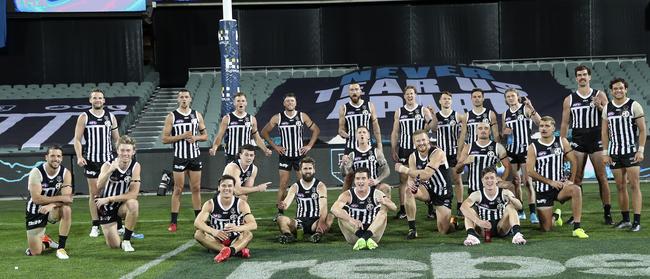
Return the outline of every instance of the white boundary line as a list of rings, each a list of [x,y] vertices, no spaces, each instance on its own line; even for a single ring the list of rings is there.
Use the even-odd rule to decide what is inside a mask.
[[[149,262],[139,267],[133,271],[119,278],[121,279],[130,279],[140,275],[169,258],[174,256],[190,248],[197,242],[193,239],[173,250],[167,253],[162,255],[156,259]]]

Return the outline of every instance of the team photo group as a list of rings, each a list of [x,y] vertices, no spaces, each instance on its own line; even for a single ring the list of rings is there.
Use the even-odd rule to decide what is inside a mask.
[[[203,168],[199,143],[210,140],[203,115],[192,108],[192,92],[183,88],[177,95],[178,108],[166,115],[160,141],[173,146],[173,186],[168,233],[176,233],[183,189],[188,179],[195,219],[194,239],[213,253],[215,262],[220,263],[232,257],[251,258],[249,245],[258,226],[248,196],[268,190],[271,182],[256,183],[260,165],[276,164],[268,158],[274,151],[279,155],[275,222],[280,232],[276,240],[283,244],[304,240],[318,243],[335,225],[354,250],[377,249],[390,218],[405,219],[404,240],[417,242],[417,201],[423,202],[427,209],[426,218],[435,220],[438,233],[447,234],[460,230],[458,242],[468,246],[489,242],[494,237],[506,238],[516,245],[526,244],[525,232],[520,228],[522,220],[538,225],[543,233],[557,226],[572,225],[571,235],[579,239],[588,238],[588,226],[581,223],[583,204],[583,180],[588,159],[593,167],[602,203],[603,222],[614,230],[640,231],[642,196],[640,188],[640,164],[643,160],[647,130],[642,105],[627,97],[628,82],[620,78],[611,79],[606,90],[590,88],[591,70],[584,65],[575,68],[576,90],[564,98],[561,120],[535,109],[532,102],[513,87],[503,92],[508,109],[500,115],[484,106],[484,92],[478,88],[471,92],[472,109],[466,112],[452,110],[453,93],[443,91],[437,94],[439,109],[418,104],[417,88],[407,85],[403,90],[404,105],[395,111],[389,139],[383,139],[374,104],[364,99],[361,84],[353,83],[348,85],[349,101],[339,107],[338,135],[345,140],[345,151],[339,162],[343,183],[342,190],[329,199],[327,187],[315,171],[330,162],[318,162],[308,155],[320,135],[319,119],[312,119],[307,112],[297,110],[298,95],[287,93],[282,100],[267,100],[283,104],[283,108],[266,123],[258,123],[256,117],[247,113],[247,96],[240,92],[233,97],[234,110],[223,117],[208,153],[212,157],[223,151],[225,162],[223,168],[208,171],[207,175],[219,177],[216,194],[206,202],[201,200],[201,179]],[[129,252],[136,251],[130,240],[143,236],[135,232],[140,212],[138,200],[141,182],[141,167],[136,158],[137,142],[118,132],[118,120],[105,107],[106,100],[101,90],[95,89],[88,93],[92,109],[79,114],[74,131],[74,149],[77,165],[84,168],[89,193],[88,206],[91,218],[90,237],[104,237],[107,246]],[[31,170],[28,182],[29,198],[26,206],[27,256],[41,255],[45,249],[55,249],[57,259],[68,259],[66,243],[72,222],[73,181],[71,172],[62,165],[64,153],[60,146],[49,146],[45,155],[45,163]],[[612,209],[607,169],[611,169],[616,187],[618,208]],[[47,223],[58,223],[58,242],[44,233]],[[571,204],[571,217],[564,219],[555,202]],[[399,175],[399,185],[389,185],[386,181],[392,171]],[[390,142],[389,154],[384,154],[383,142]],[[295,203],[295,215],[284,214]],[[256,151],[268,157],[256,160]],[[275,142],[271,133],[277,133],[281,141]],[[293,171],[298,180],[290,182]]]

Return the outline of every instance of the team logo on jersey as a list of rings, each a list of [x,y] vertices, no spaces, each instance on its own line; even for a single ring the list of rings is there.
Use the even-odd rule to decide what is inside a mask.
[[[562,153],[562,149],[558,147],[556,148],[554,148],[553,151],[555,155],[561,155]]]
[[[416,121],[417,120],[423,119],[422,118],[421,114],[416,114],[415,117]]]
[[[195,124],[194,125],[198,124],[198,119],[196,118],[192,118],[191,120],[191,124]]]
[[[622,113],[622,117],[628,117],[630,116],[630,112],[626,110],[625,109]]]
[[[374,155],[370,155],[369,157],[369,161],[373,162],[376,161],[376,157]]]
[[[495,152],[493,151],[488,151],[487,154],[488,157],[495,157]]]
[[[244,126],[248,128],[251,127],[251,122],[250,121],[246,121],[244,124]]]
[[[455,120],[450,120],[449,123],[449,125],[454,126],[457,124]]]
[[[500,203],[498,204],[497,205],[497,209],[498,211],[502,211],[504,208],[504,204]]]
[[[518,114],[517,119],[517,120],[522,121],[520,120],[524,120],[524,115],[520,114]]]
[[[372,211],[374,209],[374,205],[369,203],[369,204],[366,205],[366,210],[368,211]]]
[[[236,212],[235,208],[234,207],[230,209],[230,214],[235,214]],[[232,220],[232,215],[231,218]]]
[[[364,116],[368,116],[370,114],[368,110],[366,109],[365,108],[362,112],[362,113]]]
[[[237,215],[230,215],[230,222],[232,223],[236,223],[238,219],[238,216]],[[232,213],[234,214],[234,212]]]
[[[483,118],[482,121],[484,123],[488,123],[489,125],[490,120],[487,118]]]
[[[304,124],[300,121],[296,121],[295,124],[297,127],[300,127]]]
[[[111,125],[109,116],[104,116],[104,125],[108,127],[112,126]]]
[[[124,177],[124,181],[127,183],[129,183],[131,180],[131,176],[127,175]]]
[[[311,194],[311,198],[315,200],[317,200],[319,197],[318,193],[315,192]]]

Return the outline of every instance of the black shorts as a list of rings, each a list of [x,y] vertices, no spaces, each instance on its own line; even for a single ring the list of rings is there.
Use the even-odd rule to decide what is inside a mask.
[[[536,206],[539,207],[551,207],[554,205],[554,201],[558,200],[557,197],[558,199],[559,190],[555,188],[553,188],[549,190],[544,192],[536,192]]]
[[[415,152],[415,149],[404,149],[400,147],[398,150],[398,153],[399,163],[404,164],[408,167],[408,163],[410,155],[414,152]]]
[[[617,169],[633,167],[639,166],[639,162],[634,162],[635,153],[627,153],[629,154],[615,155],[610,155],[610,156],[612,160],[612,164],[610,165],[610,169]]]
[[[98,208],[98,212],[99,222],[101,224],[107,224],[115,222],[120,218],[118,214],[119,209],[122,204],[120,203],[113,208],[115,209],[109,210],[103,210],[100,208]]]
[[[38,213],[34,214],[27,212],[26,213],[26,228],[27,230],[31,230],[37,228],[46,227],[47,223],[48,223],[49,213],[45,214],[42,214]]]
[[[239,155],[231,155],[225,154],[225,164],[223,165],[227,165],[227,164],[235,161],[240,158],[237,156]]]
[[[601,128],[592,128],[590,129],[572,129],[572,140],[571,145],[573,149],[579,152],[590,154],[596,152],[603,150],[601,136]]]
[[[510,159],[510,163],[513,164],[526,164],[527,154],[528,153],[524,152],[517,154],[515,153],[507,152],[507,155]]]
[[[99,174],[100,174],[101,168],[104,163],[105,162],[96,162],[88,161],[87,159],[87,163],[84,167],[84,173],[87,178],[98,178]]]
[[[452,171],[454,171],[455,170],[451,169],[457,165],[457,158],[456,154],[452,155],[446,155],[446,157],[449,169],[450,175]]]
[[[278,167],[280,170],[291,171],[292,169],[298,171],[299,169],[299,165],[300,161],[304,158],[304,156],[296,157],[289,157],[281,155],[279,157],[279,163]]]
[[[312,230],[312,228],[313,224],[318,222],[319,218],[317,217],[313,217],[315,218],[298,218],[297,217],[296,222],[302,225],[304,233],[309,234],[313,234],[316,232]]]
[[[434,192],[432,188],[426,186],[430,199],[429,203],[435,206],[444,206],[451,209],[451,206],[453,198],[453,185],[450,180],[449,175],[449,170],[447,173],[443,174],[446,182],[446,189],[447,194],[441,195]]]
[[[197,158],[185,159],[174,157],[173,162],[173,171],[176,172],[183,172],[187,170],[192,171],[201,171],[202,169],[202,162]]]

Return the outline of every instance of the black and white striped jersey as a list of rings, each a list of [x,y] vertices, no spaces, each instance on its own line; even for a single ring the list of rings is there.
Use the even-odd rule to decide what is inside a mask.
[[[351,153],[352,155],[352,170],[353,172],[360,168],[364,167],[370,169],[370,178],[375,180],[378,176],[379,164],[376,152],[376,150],[373,146],[369,145],[367,150],[360,150],[359,147],[355,147]]]
[[[504,112],[505,124],[506,127],[511,129],[512,132],[509,136],[513,138],[506,145],[506,150],[511,153],[518,154],[525,153],[530,142],[532,131],[533,122],[531,118],[526,115],[525,105],[521,104],[514,112],[509,108]]]
[[[508,203],[503,195],[503,189],[497,187],[497,194],[493,197],[488,197],[485,192],[485,188],[480,191],[481,195],[481,199],[479,202],[475,203],[480,220],[491,221],[499,221],[503,217],[505,208]]]
[[[638,141],[637,143],[638,133],[638,128],[635,119],[643,115],[636,115],[635,112],[634,106],[640,106],[637,102],[628,98],[622,105],[618,106],[613,103],[613,101],[609,102],[606,107],[606,115],[608,123],[609,137],[609,144],[608,148],[609,154],[616,155],[620,155],[634,153],[637,151]]]
[[[469,166],[469,174],[468,178],[469,182],[469,188],[470,192],[477,191],[483,189],[481,178],[481,171],[488,167],[494,167],[499,161],[497,150],[497,143],[491,140],[487,145],[483,146],[479,145],[476,141],[471,143],[468,153],[473,159]]]
[[[233,161],[232,163],[236,164],[240,171],[239,177],[241,184],[240,186],[243,186],[247,180],[251,177],[253,172],[254,166],[255,165],[251,164],[245,169],[243,167],[240,159]]]
[[[101,191],[100,197],[103,198],[121,195],[126,193],[130,190],[130,185],[133,173],[133,170],[139,163],[132,159],[131,162],[127,168],[123,170],[118,168],[110,174],[110,176],[107,181],[106,184]],[[122,202],[112,202],[101,206],[99,210],[103,211],[107,211],[116,210],[121,206]],[[109,164],[112,162],[107,162],[104,164]]]
[[[466,143],[470,143],[478,140],[478,133],[477,128],[480,123],[487,123],[491,126],[496,123],[491,123],[490,118],[490,112],[487,108],[483,108],[483,112],[479,113],[475,113],[473,109],[467,112],[467,136],[465,140]]]
[[[561,181],[568,177],[563,177],[564,156],[563,145],[560,137],[555,137],[553,141],[549,144],[540,143],[540,139],[532,140],[534,150],[536,154],[535,171],[540,175],[554,181]],[[545,192],[551,190],[553,187],[541,181],[534,180],[534,184],[536,192]]]
[[[458,143],[458,139],[460,131],[460,126],[457,120],[456,116],[457,116],[456,112],[452,110],[449,115],[446,116],[442,114],[442,110],[436,113],[436,117],[438,122],[437,131],[436,135],[437,139],[436,145],[443,149],[446,153],[447,156],[456,156],[457,152]]]
[[[67,171],[66,167],[61,166],[56,170],[56,174],[53,176],[48,175],[45,169],[45,162],[36,168],[39,172],[41,176],[41,184],[40,182],[42,188],[41,193],[42,196],[51,197],[56,195],[61,188],[63,184],[65,174]],[[31,214],[37,214],[40,206],[33,201],[31,195],[30,196],[27,202],[26,211]],[[29,191],[29,184],[28,189]]]
[[[373,185],[370,189],[367,196],[363,197],[359,197],[356,193],[355,188],[349,190],[351,197],[351,202],[345,205],[344,208],[351,217],[355,219],[360,221],[364,225],[370,225],[373,221],[375,217],[379,212],[381,208],[381,204],[377,203],[374,197],[376,189]]]
[[[238,155],[240,147],[246,144],[251,144],[252,122],[252,116],[246,113],[243,117],[237,117],[233,111],[229,115],[230,120],[227,127],[226,143],[225,154],[232,156]]]
[[[368,103],[362,100],[361,99],[361,104],[357,106],[354,105],[349,102],[345,104],[345,123],[347,132],[349,136],[346,140],[346,148],[350,149],[354,149],[357,145],[356,140],[356,129],[361,126],[364,126],[370,129],[369,124],[370,126],[371,113],[370,108]]]
[[[598,108],[594,105],[593,101],[597,94],[598,90],[591,89],[590,93],[585,97],[583,97],[576,91],[570,94],[570,110],[571,128],[576,129],[589,129],[597,127],[600,127],[600,120]]]
[[[424,108],[420,105],[417,105],[413,110],[409,110],[404,106],[400,108],[399,126],[400,128],[398,138],[399,136],[399,147],[406,150],[415,149],[415,145],[413,141],[412,136],[416,131],[424,129],[425,123],[425,119],[424,114],[422,110]]]
[[[232,203],[228,205],[222,204],[220,200],[220,195],[216,195],[212,200],[213,204],[213,209],[210,213],[209,225],[213,228],[219,230],[224,230],[227,224],[233,224],[239,226],[243,224],[243,215],[239,208],[240,198],[236,197],[232,197]]]
[[[188,131],[194,136],[200,135],[199,126],[199,121],[196,110],[192,110],[187,114],[183,114],[177,109],[172,112],[173,118],[171,135],[176,136],[181,135]],[[184,139],[173,143],[174,151],[174,157],[182,159],[190,159],[199,157],[200,153],[198,142],[190,143]]]
[[[294,111],[295,115],[292,117],[288,117],[285,112],[279,113],[279,121],[278,128],[280,133],[281,139],[281,146],[285,148],[285,156],[290,157],[300,157],[300,150],[303,146],[303,129],[305,126],[300,111]]]
[[[435,168],[433,175],[427,180],[423,180],[421,181],[427,189],[430,189],[434,193],[441,196],[445,196],[449,194],[450,186],[452,186],[447,184],[448,180],[448,164],[445,160],[445,163],[440,165],[436,170]],[[425,169],[430,161],[430,156],[439,148],[435,147],[431,147],[428,151],[426,156],[422,158],[420,153],[416,151],[413,153],[416,157],[416,167],[419,171]]]
[[[85,146],[84,158],[92,162],[102,163],[113,159],[113,153],[112,130],[113,122],[112,124],[113,115],[108,110],[104,109],[102,115],[96,116],[90,110],[84,112],[86,116],[86,120],[84,132]]]
[[[298,187],[296,192],[295,201],[297,206],[296,215],[297,218],[316,218],[320,217],[320,211],[319,204],[320,196],[317,190],[320,181],[314,178],[310,185],[306,185],[304,181],[301,179],[296,182]]]

